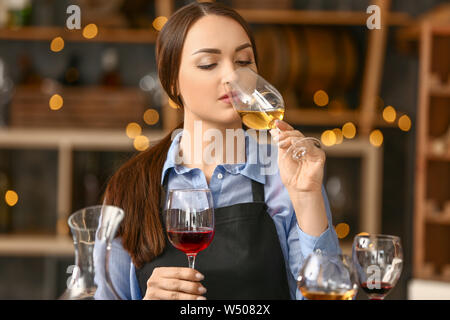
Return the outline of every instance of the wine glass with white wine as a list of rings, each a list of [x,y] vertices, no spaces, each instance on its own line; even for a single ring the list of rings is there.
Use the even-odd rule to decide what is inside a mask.
[[[225,84],[227,94],[234,108],[240,116],[243,122],[247,127],[258,130],[263,130],[276,129],[275,121],[283,119],[285,112],[285,106],[284,101],[279,91],[266,80],[249,67],[242,67],[237,69],[229,76],[229,80]],[[290,153],[294,159],[300,161],[304,160],[307,155],[312,157],[317,153],[316,148],[321,148],[320,140],[313,137],[302,137],[294,140],[291,146],[286,154]]]
[[[235,70],[229,78],[230,80],[225,84],[227,92],[233,106],[240,116],[244,124],[250,128],[258,130],[265,130],[275,128],[275,120],[282,120],[284,115],[285,109],[283,98],[279,92],[268,82],[258,74],[248,67],[243,67]]]

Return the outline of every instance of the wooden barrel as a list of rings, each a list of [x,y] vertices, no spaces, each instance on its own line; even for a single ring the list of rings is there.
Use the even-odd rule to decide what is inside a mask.
[[[310,27],[278,26],[260,27],[255,33],[255,40],[259,57],[259,73],[277,88],[290,105],[311,104],[314,93],[318,90],[325,90],[329,95],[335,92],[341,94],[347,91],[352,87],[358,67],[358,55],[355,41],[347,30],[331,30],[328,28]]]

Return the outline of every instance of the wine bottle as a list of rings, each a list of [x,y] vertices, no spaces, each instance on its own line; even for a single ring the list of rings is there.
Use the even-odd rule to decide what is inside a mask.
[[[7,204],[5,196],[7,191],[9,190],[11,185],[8,167],[8,157],[5,151],[1,151],[0,154],[0,233],[5,233],[10,232],[11,228],[11,207]]]
[[[99,163],[99,157],[98,153],[94,152],[86,152],[86,159],[84,175],[83,179],[84,201],[84,207],[98,204],[100,194]]]
[[[6,26],[8,21],[8,9],[7,5],[5,1],[0,1],[0,28],[2,28]]]
[[[9,109],[8,107],[12,97],[13,88],[14,86],[12,81],[7,75],[6,71],[6,67],[4,62],[0,57],[0,127],[7,126],[8,122],[9,114]]]
[[[42,81],[42,77],[37,73],[34,67],[31,59],[29,55],[25,54],[19,57],[18,66],[19,64],[20,75],[21,79],[20,80],[20,84],[23,85],[39,86],[40,85]]]
[[[111,86],[116,87],[121,85],[121,79],[120,74],[118,70],[118,63],[119,57],[116,49],[112,48],[108,48],[103,52],[101,61],[102,65],[101,85],[106,86]]]
[[[30,24],[31,16],[32,5],[31,4],[31,0],[10,0],[6,3],[8,3],[8,25],[10,28],[19,27],[25,26]]]
[[[77,86],[81,84],[79,67],[80,63],[80,59],[76,54],[72,54],[69,59],[69,62],[65,70],[63,75],[59,79],[62,84],[68,86]]]

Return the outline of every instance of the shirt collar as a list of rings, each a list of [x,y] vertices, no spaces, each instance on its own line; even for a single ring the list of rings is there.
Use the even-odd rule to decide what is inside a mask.
[[[229,173],[234,175],[241,174],[264,185],[266,181],[266,176],[264,173],[264,168],[260,161],[259,154],[264,151],[263,155],[268,153],[267,149],[265,151],[261,148],[267,148],[267,144],[258,144],[255,138],[245,131],[246,155],[246,162],[239,164],[225,164],[221,166]],[[188,168],[178,164],[176,160],[179,150],[179,146],[182,135],[182,130],[179,131],[173,139],[168,151],[167,157],[163,167],[161,179],[161,184],[163,184],[163,180],[170,169],[174,169],[177,174],[183,174],[193,170],[196,168]],[[273,153],[273,148],[270,149]],[[276,156],[272,159],[277,159]],[[254,150],[256,146],[257,150]]]

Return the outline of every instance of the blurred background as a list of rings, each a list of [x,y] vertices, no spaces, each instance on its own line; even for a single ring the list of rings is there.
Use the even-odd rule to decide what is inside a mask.
[[[326,147],[327,159],[324,182],[333,212],[333,221],[344,253],[351,253],[352,237],[361,232],[392,234],[401,236],[404,252],[404,265],[401,278],[387,299],[450,299],[450,6],[448,1],[430,0],[228,0],[223,2],[238,10],[251,25],[257,43],[260,73],[282,92],[286,105],[285,120],[306,134],[319,137]],[[71,212],[98,203],[108,179],[118,167],[133,155],[144,150],[179,123],[183,113],[170,103],[159,85],[155,64],[155,41],[159,30],[175,10],[191,1],[173,0],[0,0],[0,299],[55,299],[63,293],[74,262],[73,243],[66,221]],[[77,4],[81,9],[81,30],[69,30],[66,26],[68,5]],[[370,30],[365,23],[370,16],[366,11],[371,3],[380,6],[381,29]],[[367,299],[360,292],[357,299]]]

